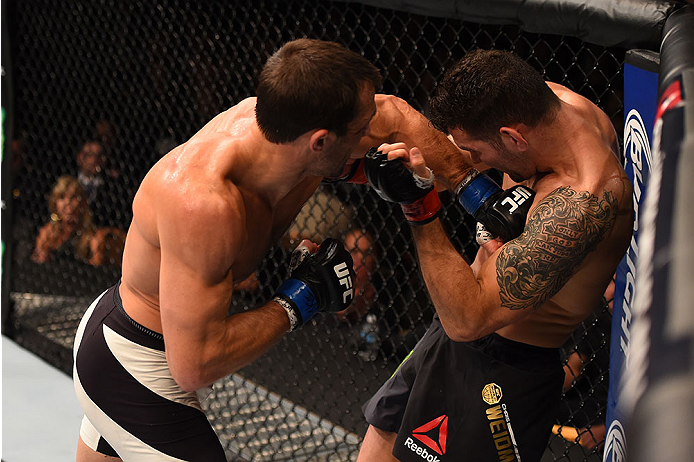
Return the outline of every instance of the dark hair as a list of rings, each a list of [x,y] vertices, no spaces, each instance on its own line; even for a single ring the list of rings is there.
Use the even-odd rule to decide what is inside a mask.
[[[336,43],[310,39],[298,39],[287,43],[270,57],[261,72],[257,89],[256,118],[261,131],[269,141],[276,143],[290,142],[312,129],[325,128],[341,136],[345,134],[348,125],[358,114],[360,93],[367,83],[376,89],[380,86],[381,78],[378,69],[363,57]]]
[[[438,129],[447,133],[450,128],[461,128],[472,137],[494,142],[499,139],[499,128],[508,124],[519,123],[534,127],[539,123],[554,116],[559,107],[559,100],[537,71],[524,61],[512,53],[498,50],[476,50],[467,54],[448,71],[436,89],[430,104],[431,122]]]

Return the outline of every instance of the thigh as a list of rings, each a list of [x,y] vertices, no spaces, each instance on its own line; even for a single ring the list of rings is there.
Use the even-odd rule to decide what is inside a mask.
[[[432,349],[420,366],[394,447],[394,454],[402,461],[421,461],[420,455],[424,453],[441,459],[486,461],[501,460],[539,460],[549,438],[554,409],[561,389],[561,370],[546,372],[523,371],[501,362],[477,347],[474,342],[466,343],[453,342],[445,338]]]
[[[418,373],[419,364],[423,362],[429,351],[439,341],[441,325],[435,321],[415,347],[399,366],[393,374],[365,404],[362,408],[367,423],[381,430],[395,433],[399,431],[410,397],[413,385]]]
[[[94,450],[90,447],[79,437],[78,444],[76,454],[76,462],[121,462],[122,459],[115,457],[105,455]]]

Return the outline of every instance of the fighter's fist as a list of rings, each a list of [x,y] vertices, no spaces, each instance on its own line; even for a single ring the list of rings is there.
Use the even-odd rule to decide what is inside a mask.
[[[536,192],[522,185],[517,185],[504,191],[488,176],[481,174],[477,174],[463,187],[457,188],[458,200],[467,212],[471,214],[479,222],[494,236],[501,238],[503,242],[507,242],[519,236],[523,232],[527,215]]]
[[[333,239],[326,239],[314,254],[309,248],[300,244],[293,253],[290,268],[291,273],[289,278],[280,286],[275,295],[274,299],[287,310],[290,320],[292,330],[304,324],[318,311],[326,311],[335,312],[344,310],[349,306],[354,297],[354,274],[352,257],[340,242]]]
[[[400,204],[407,219],[411,224],[418,225],[428,223],[436,218],[440,214],[441,205],[438,195],[434,187],[434,175],[427,169],[428,177],[421,176],[407,168],[401,158],[396,158],[389,160],[387,154],[372,147],[366,154],[364,158],[364,173],[369,183],[383,199]]]

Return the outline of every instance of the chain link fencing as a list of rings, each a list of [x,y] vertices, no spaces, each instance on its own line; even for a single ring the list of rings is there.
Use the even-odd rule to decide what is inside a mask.
[[[72,366],[71,348],[76,325],[91,300],[118,279],[122,234],[130,223],[132,198],[146,171],[171,148],[188,139],[213,116],[254,93],[255,78],[268,56],[286,41],[303,36],[340,42],[374,62],[385,78],[381,92],[398,95],[426,115],[428,99],[445,69],[470,49],[485,48],[512,50],[542,72],[546,79],[566,85],[602,107],[618,128],[622,123],[622,67],[625,51],[588,44],[572,37],[526,33],[515,26],[484,25],[394,11],[354,3],[294,1],[80,0],[67,2],[34,0],[8,2],[7,8],[14,107],[12,142],[11,307],[8,329],[16,340],[69,374]],[[366,426],[359,407],[394,371],[426,329],[434,312],[417,266],[410,229],[398,207],[387,204],[365,186],[326,184],[309,200],[281,243],[271,249],[253,277],[238,286],[229,312],[247,310],[265,303],[285,277],[291,245],[303,236],[319,241],[331,236],[346,240],[368,276],[361,286],[353,314],[316,316],[305,328],[282,339],[269,353],[229,378],[219,381],[204,406],[231,460],[355,460]],[[568,377],[561,414],[543,461],[598,461],[600,456],[607,386],[610,312],[607,303],[576,332],[564,349]],[[101,163],[100,185],[85,185],[93,226],[110,231],[106,258],[98,264],[79,256],[80,239],[48,244],[51,256],[46,262],[37,246],[39,235],[56,221],[50,195],[61,176],[78,177],[81,167],[94,160]],[[469,257],[475,256],[474,224],[445,193],[443,223],[457,250]]]

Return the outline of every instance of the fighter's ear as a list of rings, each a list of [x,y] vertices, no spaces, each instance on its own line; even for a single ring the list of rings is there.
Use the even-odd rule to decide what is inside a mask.
[[[517,150],[523,151],[527,150],[528,143],[521,131],[520,132],[519,127],[512,127],[504,126],[499,129],[500,134],[503,142],[508,143],[512,146],[515,146]]]
[[[309,141],[311,150],[316,151],[321,151],[325,149],[331,140],[331,132],[326,129],[316,129],[310,136]]]

